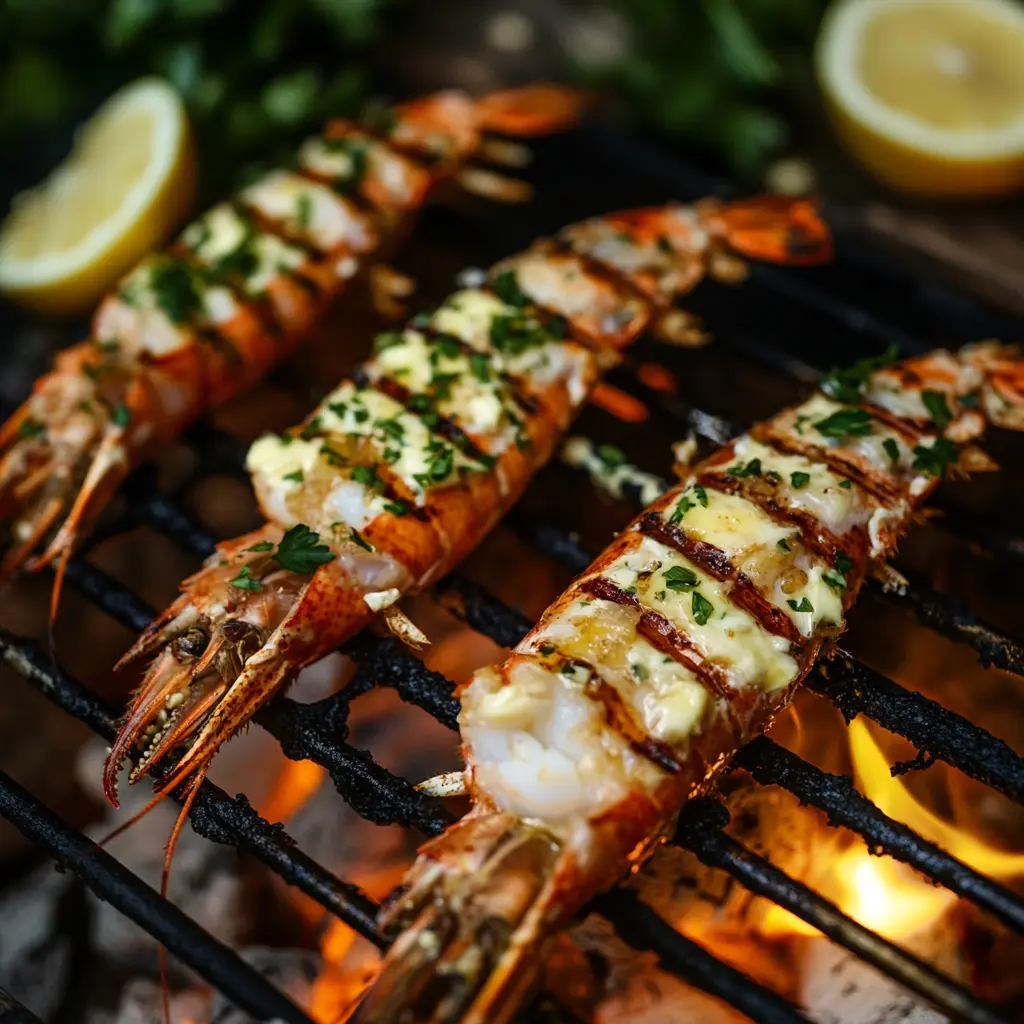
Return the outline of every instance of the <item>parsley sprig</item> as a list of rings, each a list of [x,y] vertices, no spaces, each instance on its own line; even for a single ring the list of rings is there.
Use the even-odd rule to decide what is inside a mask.
[[[896,346],[890,346],[879,355],[863,359],[847,367],[835,368],[823,377],[820,386],[824,392],[838,401],[847,404],[853,404],[859,401],[872,374],[895,362],[900,355]]]

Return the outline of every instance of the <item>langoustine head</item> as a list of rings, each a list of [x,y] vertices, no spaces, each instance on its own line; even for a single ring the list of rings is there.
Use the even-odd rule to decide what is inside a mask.
[[[0,429],[0,526],[6,551],[0,566],[0,582],[25,565],[34,570],[56,562],[58,569],[51,610],[55,613],[62,575],[76,542],[101,511],[130,468],[132,451],[144,444],[150,431],[152,395],[111,349],[98,342],[85,342],[62,354],[54,371],[42,379],[35,392]]]

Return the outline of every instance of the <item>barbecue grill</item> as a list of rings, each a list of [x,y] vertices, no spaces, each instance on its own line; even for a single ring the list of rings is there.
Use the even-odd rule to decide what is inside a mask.
[[[906,355],[949,342],[992,336],[1013,338],[1012,326],[971,300],[868,255],[840,228],[835,265],[815,270],[756,267],[739,292],[704,284],[686,305],[698,311],[717,340],[717,348],[686,356],[694,363],[744,360],[808,382],[824,364],[843,363],[894,344]],[[541,143],[534,175],[539,201],[514,213],[450,211],[429,216],[423,226],[424,245],[440,230],[455,236],[471,262],[483,264],[525,244],[530,238],[588,214],[674,198],[685,200],[730,190],[654,147],[605,128],[591,128]],[[353,679],[334,696],[307,706],[279,697],[256,717],[293,760],[310,759],[326,768],[338,792],[360,815],[378,824],[398,823],[434,836],[452,819],[446,809],[345,742],[349,703],[374,686],[389,686],[454,730],[458,711],[452,684],[394,639],[362,635],[347,648],[357,666]],[[102,898],[127,915],[237,1006],[257,1019],[309,1024],[309,1018],[258,972],[5,774],[0,773],[0,814]],[[673,840],[759,895],[767,897],[919,995],[953,1020],[995,1024],[1001,1015],[962,986],[864,926],[724,832],[729,811],[713,796],[688,804]],[[1024,759],[986,730],[856,660],[840,656],[813,673],[807,685],[850,719],[862,713],[923,752],[906,770],[938,758],[1015,801],[1024,804]],[[744,747],[733,760],[761,785],[781,787],[861,837],[870,848],[904,862],[1023,933],[1024,901],[883,813],[854,789],[850,778],[826,773],[765,737]],[[190,812],[192,828],[211,841],[240,847],[377,945],[374,902],[296,848],[282,828],[261,818],[248,802],[205,782]],[[628,944],[655,953],[663,967],[759,1021],[786,1024],[807,1020],[800,1010],[685,937],[626,889],[602,895],[593,904]],[[871,590],[950,640],[971,646],[983,662],[1024,677],[1024,646],[977,620],[962,602],[913,577],[905,585]],[[53,663],[48,651],[35,641],[0,632],[0,657],[45,697],[110,741],[120,708],[109,705]],[[103,528],[103,538],[145,523],[199,558],[210,554],[215,543],[143,469],[128,482],[125,511]],[[700,407],[701,382],[683,384],[684,398],[650,390],[626,366],[614,372],[609,382],[648,404],[664,445],[692,431],[717,445],[739,430],[728,421]],[[433,594],[448,610],[502,646],[514,644],[531,626],[529,619],[457,573],[438,584]],[[120,623],[137,633],[154,611],[124,585],[91,563],[85,552],[73,560],[66,580]],[[1005,564],[1024,562],[1024,539],[961,505],[948,505],[940,527]],[[519,508],[507,523],[544,555],[575,572],[590,560],[574,531]],[[230,463],[241,469],[242,447],[205,425],[192,435],[201,439],[197,476]],[[34,1016],[0,990],[0,1024],[35,1021]],[[529,1019],[566,1020],[564,1012],[551,1006],[531,1011]]]

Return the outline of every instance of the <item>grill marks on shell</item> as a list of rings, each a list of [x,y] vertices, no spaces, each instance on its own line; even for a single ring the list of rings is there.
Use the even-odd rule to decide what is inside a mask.
[[[768,632],[785,638],[795,646],[801,645],[804,638],[789,617],[766,599],[754,583],[732,563],[724,551],[706,542],[690,537],[682,526],[668,522],[655,512],[644,514],[638,525],[638,530],[674,550],[717,580],[731,584],[725,591],[729,601],[749,614]]]

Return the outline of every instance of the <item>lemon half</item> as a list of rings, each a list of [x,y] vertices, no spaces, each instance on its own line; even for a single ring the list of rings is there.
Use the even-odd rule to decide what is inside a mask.
[[[46,312],[69,313],[85,312],[149,250],[162,243],[187,214],[194,201],[197,177],[193,144],[186,111],[177,91],[160,78],[143,78],[116,92],[77,133],[72,153],[41,185],[17,197],[10,215],[0,229],[0,290],[17,300]]]
[[[815,57],[818,79],[842,140],[856,157],[881,180],[895,187],[920,194],[940,196],[1001,195],[1024,185],[1024,8],[1013,0],[840,0],[829,9],[818,40]]]

